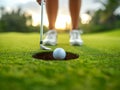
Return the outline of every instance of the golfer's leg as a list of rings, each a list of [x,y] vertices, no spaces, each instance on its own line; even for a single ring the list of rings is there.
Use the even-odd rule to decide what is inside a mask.
[[[49,25],[49,29],[55,29],[55,24],[58,10],[58,0],[47,0],[46,3],[46,8],[48,17]]]
[[[57,33],[55,29],[55,24],[58,10],[58,0],[46,0],[46,9],[48,17],[49,25],[49,30],[46,34],[46,36],[44,40],[43,41],[44,44],[47,45],[56,45],[57,43]]]
[[[79,29],[78,31],[79,20],[79,16],[81,4],[81,0],[70,0],[69,3],[70,12],[71,16],[72,24],[72,31],[70,33],[70,44],[73,45],[79,45],[79,46],[83,44],[83,40],[81,39]]]
[[[81,5],[81,0],[69,0],[69,6],[71,18],[72,24],[72,30],[78,29],[79,20],[79,16]]]

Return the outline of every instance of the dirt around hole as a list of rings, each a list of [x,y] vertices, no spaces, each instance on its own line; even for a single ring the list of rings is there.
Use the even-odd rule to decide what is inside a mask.
[[[40,52],[35,54],[31,57],[38,59],[47,60],[45,61],[50,61],[57,60],[53,58],[53,52]],[[79,57],[79,55],[68,52],[66,52],[66,58],[63,60],[68,60],[75,59]],[[62,59],[61,61],[63,61]]]

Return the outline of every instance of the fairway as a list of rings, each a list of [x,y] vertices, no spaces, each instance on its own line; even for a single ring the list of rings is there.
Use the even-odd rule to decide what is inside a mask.
[[[59,47],[63,48],[68,52],[70,52],[79,55],[79,58],[71,60],[65,61],[54,61],[46,61],[38,59],[33,58],[32,55],[39,52],[50,52],[48,51],[44,51],[39,49],[39,34],[37,33],[14,33],[16,32],[8,33],[0,33],[0,90],[120,90],[120,30],[118,29],[119,30],[114,30],[112,31],[94,34],[84,34],[82,37],[84,41],[84,45],[82,46],[71,46],[69,43],[69,34],[67,33],[62,33],[58,34],[58,44],[55,46],[50,46],[54,51],[54,49]]]

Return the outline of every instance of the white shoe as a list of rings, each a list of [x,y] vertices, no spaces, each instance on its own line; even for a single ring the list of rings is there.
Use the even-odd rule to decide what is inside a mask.
[[[54,30],[50,30],[45,34],[46,36],[44,40],[43,39],[43,44],[46,45],[51,45],[52,46],[57,44],[57,32]]]
[[[80,35],[82,32],[78,30],[72,30],[70,33],[70,43],[71,45],[75,45],[79,46],[83,44],[83,40],[81,39]]]

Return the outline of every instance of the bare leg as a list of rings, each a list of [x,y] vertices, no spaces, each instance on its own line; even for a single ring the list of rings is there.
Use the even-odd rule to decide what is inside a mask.
[[[81,5],[81,0],[70,0],[69,3],[69,7],[71,16],[72,24],[72,31],[74,29],[78,29],[79,21],[79,16]]]
[[[58,0],[47,0],[46,3],[46,8],[48,17],[49,25],[49,29],[55,29],[55,24],[58,10]]]

